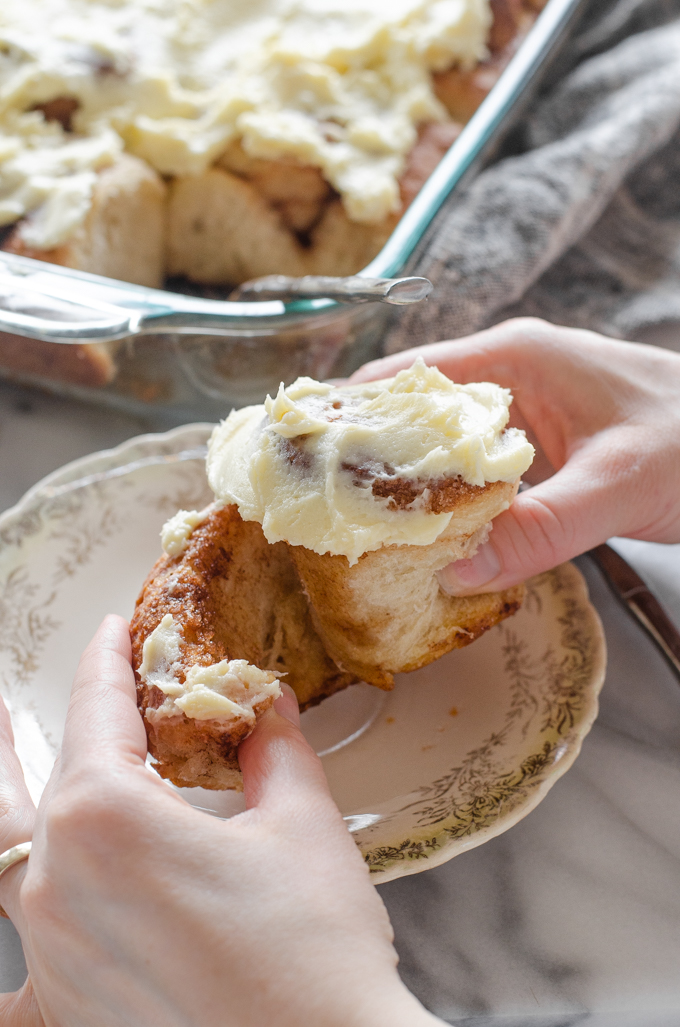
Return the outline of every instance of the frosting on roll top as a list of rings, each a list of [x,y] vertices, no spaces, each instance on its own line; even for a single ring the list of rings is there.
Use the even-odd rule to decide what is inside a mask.
[[[437,486],[455,479],[474,487],[497,481],[515,482],[530,465],[535,452],[522,431],[507,427],[511,392],[488,382],[459,386],[418,357],[413,366],[390,379],[339,388],[303,377],[262,404],[235,411],[213,432],[207,459],[208,478],[219,502],[236,503],[243,518],[261,523],[268,542],[286,541],[321,553],[342,554],[353,564],[365,552],[391,544],[430,545],[448,525],[452,512],[438,512],[432,498]]]
[[[112,164],[124,149],[142,158],[163,175],[200,174],[237,140],[251,157],[287,160],[317,167],[341,196],[351,220],[377,223],[400,206],[398,180],[421,123],[446,119],[446,112],[434,94],[431,73],[457,65],[470,68],[487,55],[486,40],[493,18],[488,0],[259,0],[254,4],[231,0],[1,0],[0,5],[0,226],[35,212],[21,230],[26,244],[45,249],[64,244],[87,215],[98,171]],[[65,125],[43,116],[40,106],[63,97],[75,107]]]

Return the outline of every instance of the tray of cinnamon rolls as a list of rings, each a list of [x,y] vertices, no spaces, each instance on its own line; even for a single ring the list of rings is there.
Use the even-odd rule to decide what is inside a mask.
[[[488,159],[573,22],[579,0],[358,0],[354,2],[269,0],[246,13],[236,2],[190,6],[174,0],[161,8],[147,0],[124,0],[114,6],[77,0],[7,0],[0,18],[0,374],[138,412],[156,410],[172,422],[223,414],[305,374],[319,379],[346,374],[379,353],[386,312],[380,303],[351,304],[302,292],[263,302],[243,285],[267,277],[383,280],[408,273],[409,260],[451,192]],[[75,326],[69,337],[54,324]]]

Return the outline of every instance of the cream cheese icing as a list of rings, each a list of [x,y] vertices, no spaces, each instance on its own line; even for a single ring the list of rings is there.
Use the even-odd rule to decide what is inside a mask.
[[[179,556],[184,551],[194,529],[205,521],[213,507],[208,507],[201,511],[189,511],[181,509],[164,524],[161,533],[161,542],[164,552],[172,557]]]
[[[182,634],[172,615],[167,613],[153,632],[146,638],[143,648],[143,660],[139,670],[140,679],[150,686],[156,686],[167,696],[161,707],[147,709],[146,716],[149,721],[183,714],[195,720],[244,720],[253,727],[255,723],[254,705],[271,696],[279,697],[278,672],[263,671],[244,660],[224,660],[210,666],[195,665],[186,670],[184,682],[179,681]]]
[[[360,222],[378,222],[398,206],[398,178],[420,122],[442,119],[446,114],[432,92],[431,73],[453,65],[472,66],[486,55],[485,43],[492,20],[489,0],[260,0],[250,4],[227,0],[4,0],[0,6],[0,226],[42,208],[41,214],[21,230],[27,243],[47,249],[65,242],[86,215],[97,170],[112,163],[123,148],[142,157],[163,175],[196,174],[213,162],[232,140],[239,139],[252,156],[293,159],[318,167],[341,195],[350,218]],[[70,132],[44,118],[35,106],[65,95],[79,101]]]
[[[343,554],[352,565],[365,552],[391,544],[430,545],[450,523],[451,512],[434,513],[428,508],[429,484],[457,477],[471,485],[482,486],[487,482],[515,482],[530,465],[535,452],[522,431],[508,427],[511,392],[491,383],[458,385],[418,357],[412,367],[399,372],[394,378],[338,388],[303,377],[262,404],[235,411],[213,431],[206,464],[210,484],[219,502],[236,503],[243,518],[260,522],[268,542],[285,541],[320,553]],[[375,479],[416,481],[423,485],[417,498],[404,509],[373,493]]]

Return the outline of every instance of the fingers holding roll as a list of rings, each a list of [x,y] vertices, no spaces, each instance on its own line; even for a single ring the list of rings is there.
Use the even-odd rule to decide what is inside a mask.
[[[450,564],[438,574],[439,586],[450,595],[466,596],[506,589],[569,560],[621,532],[625,525],[621,518],[623,509],[621,487],[617,482],[596,473],[599,461],[594,457],[569,463],[549,479],[518,495],[510,508],[495,519],[489,540],[469,559]]]
[[[288,809],[291,801],[297,802],[300,796],[315,797],[332,803],[321,762],[300,731],[297,700],[291,688],[281,683],[282,695],[271,708],[260,718],[254,731],[239,747],[239,763],[243,773],[246,804],[249,809],[255,806],[279,810]]]
[[[62,772],[89,773],[103,762],[111,766],[126,758],[144,764],[147,751],[146,734],[137,708],[134,676],[131,665],[131,646],[127,622],[121,617],[109,615],[104,620],[82,656],[75,676],[63,739],[61,765]]]
[[[543,367],[553,358],[558,356],[567,335],[573,347],[574,337],[585,336],[585,332],[561,328],[535,318],[515,318],[466,337],[431,343],[381,358],[364,365],[349,378],[352,384],[390,377],[411,366],[416,358],[420,357],[429,365],[435,365],[452,380],[462,383],[484,380],[490,380],[514,389],[520,384],[525,385],[537,370],[535,360],[527,362],[525,358],[529,350],[534,358],[539,351]]]

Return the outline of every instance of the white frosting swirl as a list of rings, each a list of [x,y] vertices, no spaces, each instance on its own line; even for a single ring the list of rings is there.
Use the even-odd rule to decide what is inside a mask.
[[[429,508],[430,485],[457,477],[471,485],[482,486],[487,482],[515,482],[531,464],[535,452],[522,431],[508,427],[511,393],[492,383],[457,385],[418,358],[412,367],[387,380],[338,388],[303,377],[262,404],[233,412],[212,434],[207,460],[208,478],[219,502],[237,504],[243,519],[259,521],[269,542],[286,541],[321,553],[344,554],[353,565],[364,552],[392,544],[430,545],[447,526],[452,513],[433,513]],[[419,496],[404,508],[374,492],[374,481],[391,482],[402,479],[420,484]]]
[[[486,55],[485,42],[491,22],[489,0],[259,0],[254,5],[231,0],[2,0],[0,7],[0,225],[8,224],[46,204],[48,211],[27,228],[26,242],[45,249],[65,242],[87,212],[96,170],[112,163],[122,148],[143,158],[164,175],[198,174],[216,159],[232,140],[241,139],[248,154],[269,158],[290,158],[318,168],[343,197],[349,216],[356,221],[378,222],[398,206],[398,178],[420,122],[441,119],[446,115],[432,91],[431,72],[459,63],[469,67]],[[63,95],[79,101],[71,135],[32,108]]]

